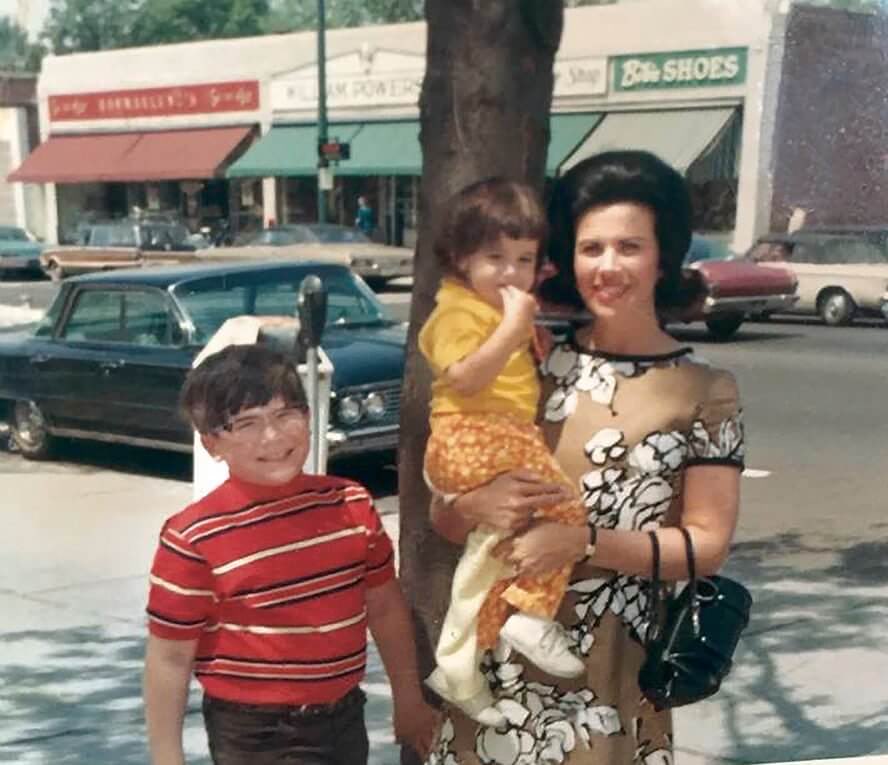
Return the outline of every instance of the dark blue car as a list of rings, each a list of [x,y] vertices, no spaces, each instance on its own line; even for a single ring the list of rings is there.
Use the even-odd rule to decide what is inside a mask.
[[[36,329],[0,337],[0,415],[9,423],[14,441],[24,456],[36,459],[48,457],[57,438],[78,438],[191,451],[192,433],[177,411],[177,398],[183,379],[200,349],[226,320],[237,315],[294,315],[299,285],[308,274],[318,274],[328,291],[328,314],[322,344],[334,367],[328,436],[330,456],[391,450],[397,447],[401,380],[405,361],[406,326],[390,318],[373,292],[345,266],[310,261],[297,263],[256,263],[138,268],[91,274],[65,280],[54,303]]]

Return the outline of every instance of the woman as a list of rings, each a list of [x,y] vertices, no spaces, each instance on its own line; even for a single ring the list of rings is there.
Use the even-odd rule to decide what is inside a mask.
[[[679,524],[691,531],[699,574],[713,574],[725,560],[736,521],[744,451],[737,385],[728,373],[710,368],[661,329],[660,315],[697,297],[682,275],[682,261],[690,243],[691,207],[686,183],[678,173],[648,152],[606,152],[579,163],[555,184],[549,214],[552,231],[550,255],[559,272],[542,289],[545,298],[591,314],[594,319],[558,339],[542,364],[541,428],[562,467],[581,490],[589,519],[585,528],[532,520],[533,509],[561,498],[561,489],[518,470],[447,503],[437,499],[432,508],[432,524],[444,537],[459,543],[479,522],[516,533],[499,551],[520,573],[534,573],[574,563],[573,582],[560,615],[586,665],[586,674],[575,682],[548,677],[517,653],[493,652],[486,664],[487,676],[510,726],[499,729],[480,727],[451,710],[430,763],[611,765],[672,762],[671,716],[644,702],[636,680],[642,661],[653,547],[647,532],[656,529],[661,549],[661,576],[675,580],[687,576],[687,562]]]

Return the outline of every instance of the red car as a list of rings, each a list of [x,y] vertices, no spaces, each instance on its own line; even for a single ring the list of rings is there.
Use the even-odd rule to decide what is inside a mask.
[[[720,242],[695,235],[685,261],[686,268],[695,271],[704,284],[704,297],[693,306],[670,319],[683,322],[704,321],[711,334],[718,339],[727,339],[734,335],[745,320],[751,317],[763,317],[790,309],[798,299],[796,278],[788,271],[761,266],[749,260],[732,258],[730,251]]]

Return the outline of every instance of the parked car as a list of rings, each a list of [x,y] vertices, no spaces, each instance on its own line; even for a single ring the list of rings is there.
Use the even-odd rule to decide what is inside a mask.
[[[391,279],[413,275],[413,251],[407,248],[390,246],[374,243],[359,229],[333,224],[305,223],[280,225],[267,228],[253,235],[239,247],[227,248],[214,254],[228,258],[244,255],[251,257],[272,255],[278,257],[297,258],[332,257],[347,265],[375,288]]]
[[[25,229],[13,226],[0,226],[0,278],[4,278],[10,274],[37,274],[41,273],[40,264],[40,255],[43,249],[44,245],[30,236]]]
[[[793,310],[803,314],[819,315],[826,324],[836,326],[848,324],[860,316],[883,316],[882,301],[888,287],[888,253],[886,249],[884,231],[880,236],[877,228],[870,232],[838,233],[804,230],[790,234],[770,234],[760,238],[747,254],[747,259],[776,271],[792,272],[799,281],[799,299]]]
[[[733,336],[746,319],[783,311],[791,307],[797,299],[795,277],[791,274],[765,268],[751,261],[735,258],[725,244],[718,240],[694,235],[685,263],[686,269],[695,273],[703,285],[703,298],[690,308],[669,317],[669,321],[704,321],[710,333],[718,339],[727,339]]]
[[[25,457],[36,459],[48,457],[57,438],[85,439],[157,447],[186,452],[192,449],[192,433],[177,411],[178,392],[196,354],[226,320],[237,315],[294,315],[300,281],[308,274],[318,274],[328,290],[328,315],[322,346],[334,366],[328,438],[330,456],[393,450],[398,442],[400,392],[405,358],[406,326],[391,319],[373,292],[344,266],[310,261],[300,264],[255,263],[177,266],[122,270],[65,279],[49,311],[35,329],[0,337],[0,416],[9,423],[14,442]]]
[[[153,265],[194,261],[196,246],[189,240],[189,232],[182,224],[171,221],[147,219],[125,219],[116,221],[92,223],[79,229],[80,240],[78,244],[47,247],[40,256],[40,265],[44,272],[56,281],[70,275],[142,265],[149,262]]]

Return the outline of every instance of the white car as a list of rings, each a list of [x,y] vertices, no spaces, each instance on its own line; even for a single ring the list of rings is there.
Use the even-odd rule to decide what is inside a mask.
[[[253,235],[240,246],[222,248],[207,252],[207,256],[240,258],[244,256],[257,257],[333,260],[345,264],[375,288],[394,278],[413,276],[414,253],[411,249],[373,243],[360,229],[334,224],[305,223],[301,224],[285,224],[267,228]]]

